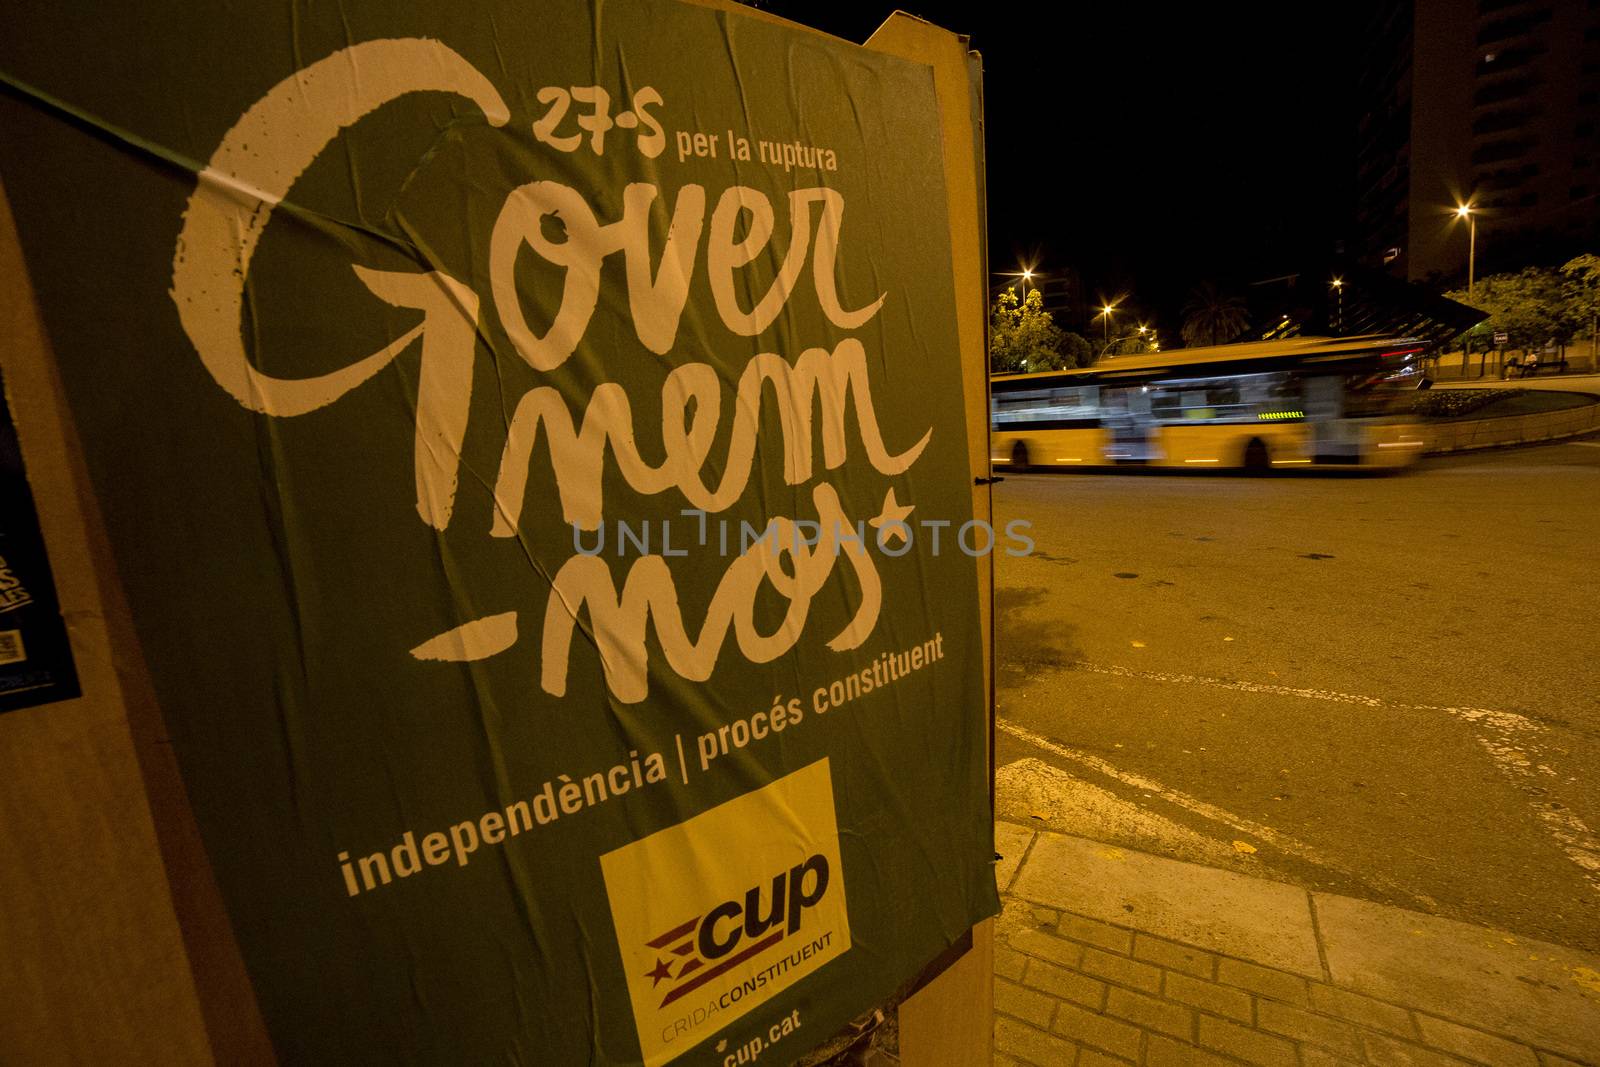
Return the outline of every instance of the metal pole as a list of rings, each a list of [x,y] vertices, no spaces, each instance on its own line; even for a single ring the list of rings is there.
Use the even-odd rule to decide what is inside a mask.
[[[1469,303],[1472,299],[1474,294],[1475,268],[1475,243],[1476,221],[1475,214],[1469,214]]]

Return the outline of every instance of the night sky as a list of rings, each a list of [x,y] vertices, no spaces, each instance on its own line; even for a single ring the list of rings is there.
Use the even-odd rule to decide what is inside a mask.
[[[1063,326],[1077,327],[1083,313],[1048,276],[1067,267],[1080,273],[1085,301],[1122,297],[1126,308],[1176,343],[1183,302],[1196,283],[1209,279],[1244,295],[1249,282],[1289,273],[1326,257],[1348,231],[1354,171],[1355,84],[1368,2],[1307,6],[1278,3],[1166,4],[1135,2],[1027,5],[904,1],[902,8],[969,38],[984,59],[991,271],[1016,271],[1027,261],[1046,274],[1045,300]],[[825,4],[760,0],[761,8],[859,43],[898,6],[890,3]]]

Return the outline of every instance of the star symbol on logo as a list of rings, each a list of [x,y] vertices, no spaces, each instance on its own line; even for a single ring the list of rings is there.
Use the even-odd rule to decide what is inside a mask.
[[[885,526],[892,524],[888,532],[881,535],[880,544],[886,544],[890,538],[897,538],[902,542],[907,542],[909,538],[905,522],[914,509],[914,505],[899,505],[896,500],[894,489],[891,485],[887,491],[880,514],[868,521],[871,527],[880,530]]]
[[[652,989],[663,979],[670,979],[672,975],[670,963],[661,959],[658,957],[654,968],[648,972],[646,976],[653,978]]]

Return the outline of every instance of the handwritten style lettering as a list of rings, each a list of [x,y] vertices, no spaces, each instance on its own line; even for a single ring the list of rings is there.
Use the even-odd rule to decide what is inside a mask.
[[[226,133],[189,199],[175,254],[171,293],[183,327],[212,378],[243,407],[271,417],[295,417],[332,405],[416,346],[420,349],[414,452],[417,512],[426,525],[443,532],[453,516],[482,310],[477,293],[443,271],[391,272],[351,265],[359,281],[382,302],[422,312],[421,322],[377,351],[326,374],[296,379],[269,376],[254,365],[242,339],[241,320],[252,255],[274,209],[322,152],[359,118],[410,92],[447,92],[471,101],[493,127],[511,118],[496,88],[461,56],[437,41],[398,39],[359,43],[312,64],[276,85]],[[578,189],[542,179],[511,190],[488,237],[488,296],[515,353],[537,372],[555,371],[576,351],[597,308],[604,261],[622,256],[633,329],[644,348],[661,356],[672,352],[695,271],[702,257],[718,318],[735,337],[759,337],[775,324],[809,266],[818,305],[831,325],[849,332],[872,321],[887,297],[847,310],[838,295],[836,271],[845,207],[842,194],[821,186],[789,192],[787,240],[777,272],[762,294],[753,292],[744,271],[767,251],[778,229],[773,203],[760,190],[736,184],[722,191],[708,215],[708,191],[691,183],[675,190],[663,245],[652,249],[651,212],[668,210],[658,186],[634,182],[624,187],[620,217],[602,224]],[[793,363],[771,351],[752,357],[737,381],[727,453],[709,465],[720,474],[708,486],[705,472],[723,411],[723,384],[712,364],[686,361],[670,372],[661,390],[663,461],[655,466],[640,457],[628,392],[617,382],[596,386],[578,423],[559,390],[541,385],[522,396],[509,423],[494,492],[493,537],[514,537],[524,505],[537,437],[543,428],[564,519],[587,530],[603,523],[602,468],[608,446],[629,489],[646,496],[676,488],[693,507],[714,514],[739,502],[751,478],[762,403],[774,403],[781,427],[785,482],[799,486],[814,477],[813,418],[820,411],[824,468],[835,471],[847,463],[846,410],[853,406],[860,439],[875,471],[891,477],[907,471],[928,446],[932,430],[898,453],[885,444],[874,407],[866,350],[858,339],[845,337],[831,349],[807,347]],[[861,602],[851,623],[828,643],[835,651],[856,647],[876,625],[882,592],[875,566],[860,544],[802,546],[759,547],[734,561],[720,580],[697,637],[690,638],[665,558],[647,555],[632,565],[619,595],[605,561],[576,554],[557,570],[546,606],[540,682],[553,695],[565,694],[568,654],[579,611],[587,606],[613,696],[629,703],[647,695],[644,631],[653,622],[668,666],[685,679],[708,678],[729,631],[745,659],[767,663],[796,644],[811,602],[842,552],[854,569]],[[466,660],[505,652],[517,638],[515,611],[467,623],[416,647],[418,660]],[[518,267],[562,271],[560,303],[548,322],[529,323],[518,287]],[[790,603],[782,625],[771,635],[756,632],[753,605],[764,582]],[[819,483],[812,498],[823,528],[848,526],[834,489]],[[563,224],[565,239],[553,241],[543,227],[552,215]]]

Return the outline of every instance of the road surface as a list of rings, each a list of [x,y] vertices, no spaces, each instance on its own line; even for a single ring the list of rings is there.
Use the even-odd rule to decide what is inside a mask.
[[[1266,478],[1083,473],[1010,475],[995,490],[996,519],[1031,521],[1035,552],[997,560],[998,802],[1003,817],[1423,910],[1600,952],[1600,447],[1600,437],[1546,446],[1430,459],[1397,476]]]

